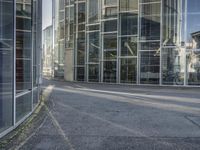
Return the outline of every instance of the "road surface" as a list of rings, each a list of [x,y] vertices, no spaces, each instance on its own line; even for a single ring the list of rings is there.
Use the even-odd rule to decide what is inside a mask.
[[[28,138],[16,148],[18,149],[27,150],[27,149],[62,150],[130,150],[200,150],[200,89],[196,88],[189,89],[160,87],[147,87],[118,85],[100,84],[72,83],[58,81],[44,80],[44,94],[47,100],[46,110],[46,114],[42,122]]]

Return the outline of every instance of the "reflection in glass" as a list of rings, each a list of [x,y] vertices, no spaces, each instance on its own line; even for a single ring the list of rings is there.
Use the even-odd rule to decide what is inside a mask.
[[[155,51],[160,51],[160,41],[142,41],[144,42],[140,42],[141,50],[155,50],[153,51],[157,50]]]
[[[159,84],[159,80],[160,76],[159,78],[160,68],[160,55],[157,55],[156,51],[143,51],[145,52],[140,52],[140,83],[143,84]]]
[[[88,0],[88,13],[89,11],[88,18],[88,22],[90,23],[94,23],[98,21],[99,17],[99,0]]]
[[[78,67],[76,68],[77,72],[77,81],[84,81],[85,79],[85,68],[83,67]]]
[[[120,11],[125,11],[138,10],[138,0],[120,0]]]
[[[138,31],[138,14],[130,13],[122,13],[121,15],[120,13],[121,28],[121,35],[137,35]]]
[[[98,62],[99,60],[100,47],[99,42],[99,32],[93,32],[89,33],[89,62]]]
[[[13,56],[14,48],[13,50],[14,44],[14,32],[13,28],[14,24],[13,20],[14,14],[13,9],[14,11],[14,2],[12,1],[4,0],[0,0],[0,133],[5,130],[9,128],[12,124],[13,112],[12,110],[13,106],[13,86],[12,88],[13,82]]]
[[[39,93],[38,88],[37,88],[33,90],[33,105],[36,106],[34,105],[38,104],[39,98]]]
[[[116,67],[117,69],[116,61],[106,61],[102,64],[104,65],[103,70],[103,74],[104,72],[103,77],[103,81],[106,82],[111,83],[115,83],[116,81]]]
[[[110,50],[113,49],[117,49],[117,35],[115,34],[105,34],[104,37],[104,49]]]
[[[111,18],[116,18],[117,16],[117,2],[119,1],[115,0],[101,0],[104,1],[103,5],[102,9],[103,7],[102,14],[102,18],[106,19]]]
[[[110,32],[117,31],[117,20],[111,20],[107,21],[104,21],[103,23],[104,29],[103,27],[104,31],[105,32]]]
[[[85,3],[79,3],[78,6],[78,23],[84,23],[85,21],[85,16],[86,18],[85,13],[86,13],[85,8]]]
[[[188,85],[200,85],[200,50],[188,50],[187,59],[187,71]]]
[[[137,37],[122,37],[121,40],[121,56],[137,56]]]
[[[167,48],[166,48],[162,50],[162,79],[163,79],[162,83],[166,85],[183,85],[184,81],[184,53],[183,49]]]
[[[97,64],[90,64],[88,70],[89,70],[88,81],[91,82],[99,82],[99,65]]]
[[[181,17],[180,10],[178,9],[182,8],[180,6],[180,0],[164,0],[163,3],[163,45],[166,46],[173,46],[177,45],[178,41],[178,35],[180,32],[178,34],[178,30],[180,30],[180,26]]]
[[[31,12],[32,14],[31,6],[32,8],[32,3],[27,3],[24,1],[20,1],[22,2],[17,3],[17,9],[16,23],[17,27],[16,28],[16,72],[16,87],[17,93],[26,91],[27,90],[31,90],[32,86],[31,66],[32,48],[32,29],[31,27],[32,23]]]
[[[199,9],[200,5],[200,1],[198,0],[188,0],[187,5],[188,3],[187,7],[188,11],[187,9],[187,44],[186,42],[187,49],[199,49],[200,41],[199,35],[200,31],[200,11]]]
[[[104,50],[104,60],[116,60],[117,56],[117,51],[115,50]]]
[[[121,60],[121,83],[136,83],[137,81],[137,59],[135,58],[124,58],[122,59]]]
[[[26,115],[31,112],[32,108],[32,99],[31,101],[32,96],[30,95],[32,95],[30,91],[28,94],[21,96],[17,98],[16,99],[16,122],[17,122],[21,119]]]
[[[81,40],[79,41],[78,39],[77,53],[77,65],[84,65],[85,63],[85,42]]]
[[[160,40],[160,24],[161,20],[160,13],[161,13],[160,8],[160,3],[156,3],[151,2],[147,3],[143,3],[141,6],[141,16],[140,20],[141,28],[140,32],[141,32],[140,39],[143,40]]]

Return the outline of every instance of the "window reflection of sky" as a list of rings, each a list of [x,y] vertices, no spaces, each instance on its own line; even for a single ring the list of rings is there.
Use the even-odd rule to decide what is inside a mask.
[[[197,32],[200,31],[200,0],[188,0],[187,5],[188,12],[187,17],[187,33],[189,39],[191,37],[191,33]]]

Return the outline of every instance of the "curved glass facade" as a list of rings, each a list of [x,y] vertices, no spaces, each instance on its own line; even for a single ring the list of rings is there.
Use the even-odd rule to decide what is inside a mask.
[[[66,20],[65,39],[65,51],[68,51],[69,40],[71,45],[71,51],[73,48],[74,64],[69,63],[74,67],[74,80],[78,81],[93,82],[121,83],[136,84],[174,85],[185,85],[200,86],[200,55],[199,44],[200,22],[198,21],[200,18],[200,2],[197,0],[65,0],[65,16]],[[68,56],[66,53],[64,70],[68,70],[70,66],[68,63]],[[68,71],[65,71],[65,76],[68,76]]]
[[[39,95],[39,84],[41,57],[41,36],[42,26],[41,1],[33,0],[0,0],[0,62],[1,60],[0,67],[0,137],[7,133],[26,118],[30,115],[33,110],[38,103]]]

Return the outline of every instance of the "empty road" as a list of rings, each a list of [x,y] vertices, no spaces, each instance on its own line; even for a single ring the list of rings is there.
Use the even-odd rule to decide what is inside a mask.
[[[34,133],[27,138],[27,140],[20,144],[16,149],[26,149],[67,150],[174,150],[200,150],[200,89],[196,88],[189,89],[179,88],[153,87],[151,86],[147,87],[99,84],[73,83],[58,81],[44,80],[43,86],[45,98],[47,102],[46,109],[46,114],[40,126],[35,129]]]

